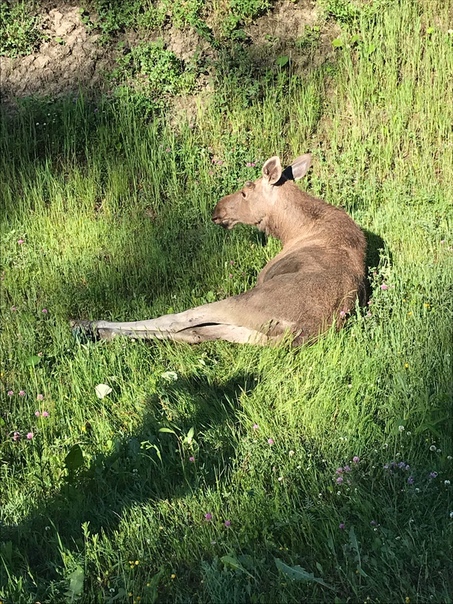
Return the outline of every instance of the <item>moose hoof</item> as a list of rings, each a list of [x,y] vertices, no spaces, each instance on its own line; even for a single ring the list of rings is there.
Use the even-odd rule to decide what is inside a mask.
[[[91,341],[96,341],[100,336],[96,327],[95,322],[90,321],[86,320],[75,320],[70,322],[72,334],[75,340],[81,343],[85,343]]]
[[[112,340],[117,334],[112,329],[106,328],[98,327],[98,322],[85,320],[75,320],[70,322],[73,336],[76,340],[82,343],[93,342],[99,340]]]

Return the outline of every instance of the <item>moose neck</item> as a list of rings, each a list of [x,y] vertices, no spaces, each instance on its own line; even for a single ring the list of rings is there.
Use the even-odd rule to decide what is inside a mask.
[[[279,239],[285,247],[293,241],[304,238],[313,234],[319,229],[319,223],[318,219],[323,212],[325,203],[310,196],[298,188],[294,182],[288,181],[281,185],[278,198],[272,210],[267,218],[259,228],[268,234]]]

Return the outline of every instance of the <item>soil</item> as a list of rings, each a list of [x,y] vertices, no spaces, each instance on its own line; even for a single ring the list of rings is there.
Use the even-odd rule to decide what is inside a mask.
[[[44,4],[41,21],[44,41],[33,55],[12,59],[0,56],[0,98],[3,105],[14,106],[19,98],[30,96],[52,98],[77,92],[81,89],[98,92],[106,90],[109,85],[106,75],[114,68],[118,54],[117,45],[106,47],[99,44],[99,34],[88,30],[82,21],[80,7],[66,4],[62,1]],[[248,40],[251,56],[267,63],[275,63],[275,58],[287,54],[295,66],[303,68],[307,61],[307,50],[299,43],[306,31],[306,26],[314,26],[319,19],[315,3],[309,0],[290,1],[284,0],[276,3],[270,13],[259,18],[245,29]],[[206,41],[202,40],[194,30],[181,31],[169,26],[163,33],[165,45],[184,61],[190,60],[196,52],[207,53],[213,52]],[[332,52],[331,41],[339,32],[325,25],[320,28],[320,41],[309,50],[311,64],[324,61]],[[129,45],[139,40],[137,34],[130,32],[122,39]],[[155,39],[157,34],[150,34],[148,39]]]
[[[81,19],[80,7],[61,5],[56,8],[50,8],[42,15],[42,30],[45,37],[37,52],[29,56],[12,59],[0,56],[1,90],[1,103],[13,104],[17,98],[28,96],[53,97],[78,91],[80,88],[89,89],[102,87],[106,72],[113,67],[115,57],[105,53],[105,49],[98,44],[99,35],[89,33]]]
[[[316,2],[311,0],[300,0],[296,3],[290,0],[285,0],[276,4],[270,13],[258,19],[246,29],[256,53],[262,56],[265,61],[275,63],[276,58],[283,56],[288,56],[295,71],[314,66],[324,62],[334,55],[332,40],[339,35],[340,29],[335,23],[321,23],[319,12],[316,6]],[[317,44],[310,44],[307,38],[307,31],[319,37]]]

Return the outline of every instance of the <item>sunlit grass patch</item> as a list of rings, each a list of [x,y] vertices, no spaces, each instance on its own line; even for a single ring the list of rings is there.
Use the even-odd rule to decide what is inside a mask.
[[[1,134],[1,294],[0,529],[0,599],[6,602],[244,602],[342,601],[423,602],[451,600],[452,480],[452,313],[451,105],[446,100],[451,89],[452,49],[445,6],[409,2],[374,12],[360,11],[345,24],[334,70],[323,65],[305,78],[280,76],[244,105],[241,90],[225,104],[214,98],[200,109],[195,124],[172,128],[162,116],[146,120],[135,105],[104,99],[94,103],[82,96],[51,104],[31,103],[3,120]],[[287,160],[309,149],[316,159],[305,186],[313,193],[345,208],[365,230],[373,250],[369,304],[352,312],[342,332],[331,330],[313,345],[294,350],[287,346],[262,349],[219,342],[198,346],[122,341],[88,343],[72,338],[70,318],[140,319],[177,311],[244,291],[253,285],[257,272],[280,248],[247,227],[224,233],[210,222],[210,212],[217,199],[257,176],[263,160],[277,152]]]

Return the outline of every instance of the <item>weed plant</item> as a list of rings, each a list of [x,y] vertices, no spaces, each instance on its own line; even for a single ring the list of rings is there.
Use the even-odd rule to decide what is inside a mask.
[[[451,197],[453,174],[453,53],[449,2],[388,2],[385,10],[359,10],[343,26],[334,64],[317,67],[303,78],[284,70],[263,82],[258,95],[242,96],[234,71],[219,78],[208,103],[200,106],[195,123],[171,125],[165,110],[146,112],[127,98],[90,100],[81,95],[50,103],[28,99],[16,113],[3,113],[0,132],[1,220],[0,599],[6,603],[299,602],[452,602],[453,475],[452,410],[453,231]],[[264,159],[278,153],[286,162],[307,150],[314,153],[314,169],[304,185],[310,192],[346,209],[367,233],[370,249],[370,303],[351,316],[343,332],[332,331],[309,347],[258,348],[218,342],[196,346],[123,340],[95,343],[77,342],[68,326],[71,318],[133,320],[181,310],[243,291],[253,285],[257,272],[280,248],[247,226],[223,233],[209,218],[216,200],[257,176]]]
[[[13,58],[24,55],[31,54],[39,44],[42,37],[39,31],[39,19],[36,13],[36,3],[32,0],[26,0],[18,1],[6,0],[0,4],[0,56],[9,56]]]

